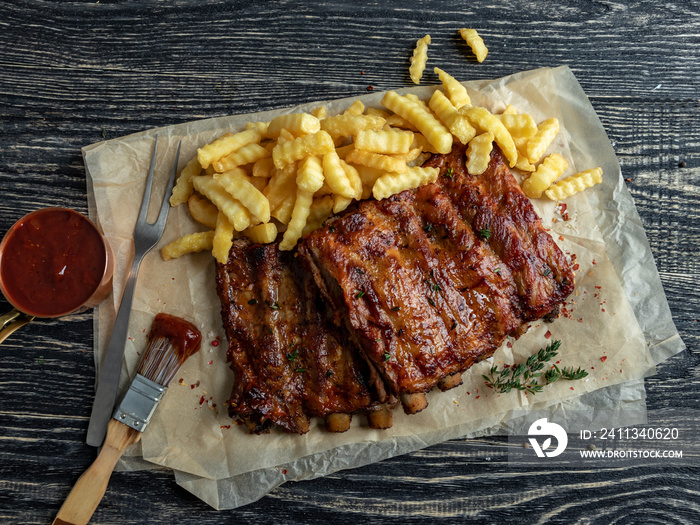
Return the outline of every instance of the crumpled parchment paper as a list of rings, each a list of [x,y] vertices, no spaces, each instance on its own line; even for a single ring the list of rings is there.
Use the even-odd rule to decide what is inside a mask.
[[[177,482],[216,509],[229,509],[252,502],[287,480],[309,479],[409,452],[449,439],[505,432],[513,412],[527,408],[547,409],[561,416],[581,409],[626,412],[628,425],[645,422],[643,377],[654,372],[655,365],[684,349],[673,322],[639,216],[625,186],[615,153],[594,110],[571,71],[566,67],[525,72],[492,81],[465,82],[474,103],[498,112],[510,104],[539,121],[556,116],[563,128],[549,151],[561,153],[570,164],[566,175],[602,165],[605,182],[566,200],[568,221],[554,203],[543,199],[533,204],[564,252],[577,258],[576,291],[567,301],[565,313],[553,323],[536,322],[522,338],[503,345],[490,360],[477,364],[464,374],[464,385],[447,392],[430,392],[428,409],[411,417],[396,409],[391,430],[369,430],[362,416],[355,417],[350,431],[342,434],[329,434],[317,420],[303,437],[274,430],[268,435],[251,435],[230,420],[225,404],[232,386],[232,375],[225,360],[226,344],[214,282],[214,260],[207,252],[164,263],[157,248],[182,235],[203,229],[190,218],[185,205],[171,209],[162,242],[144,260],[138,278],[121,380],[122,393],[135,373],[152,319],[160,310],[186,318],[198,325],[204,337],[202,349],[181,368],[142,439],[120,466],[123,470],[157,464],[174,470]],[[173,162],[177,142],[182,139],[181,167],[196,153],[196,149],[227,131],[240,131],[248,121],[268,120],[279,114],[311,110],[323,103],[331,114],[343,110],[360,97],[366,106],[380,106],[381,92],[359,97],[293,107],[282,110],[216,118],[161,128],[94,144],[82,149],[88,177],[90,216],[101,226],[117,257],[113,297],[97,309],[95,319],[95,355],[98,368],[107,343],[133,252],[132,234],[144,188],[155,135],[159,135],[156,187],[162,187]],[[590,375],[581,381],[558,381],[534,396],[515,391],[499,395],[485,386],[481,375],[493,364],[519,363],[554,339],[562,340],[558,366],[583,367]],[[397,90],[416,93],[427,100],[435,86]],[[154,202],[159,202],[163,191],[154,193]]]

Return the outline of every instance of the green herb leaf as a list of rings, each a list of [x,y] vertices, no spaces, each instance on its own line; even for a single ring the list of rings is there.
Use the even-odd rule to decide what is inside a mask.
[[[355,298],[362,298],[365,294],[365,292],[361,290],[359,291],[357,291],[356,295],[355,293]]]
[[[545,368],[545,364],[553,359],[557,354],[561,341],[555,339],[551,344],[532,355],[523,363],[516,365],[505,365],[500,371],[496,365],[492,366],[488,374],[481,374],[487,386],[499,393],[508,393],[514,389],[534,394],[542,391],[544,386],[559,380],[580,380],[589,374],[579,367],[575,370],[571,367],[560,369],[553,363],[548,370],[540,372]],[[544,383],[540,383],[540,378]]]
[[[479,230],[478,234],[481,239],[485,241],[489,239],[491,237],[492,233],[493,232],[489,229],[487,228],[483,228]]]

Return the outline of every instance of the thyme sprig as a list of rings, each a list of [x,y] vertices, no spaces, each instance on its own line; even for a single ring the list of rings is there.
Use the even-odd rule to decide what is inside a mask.
[[[499,393],[508,393],[514,389],[534,394],[541,391],[545,385],[552,383],[561,379],[568,380],[577,380],[585,377],[589,374],[580,368],[566,367],[560,369],[555,363],[548,370],[544,371],[545,364],[553,359],[557,354],[562,341],[556,340],[528,358],[526,362],[512,366],[506,366],[500,371],[496,365],[491,366],[489,374],[482,374],[487,386]]]

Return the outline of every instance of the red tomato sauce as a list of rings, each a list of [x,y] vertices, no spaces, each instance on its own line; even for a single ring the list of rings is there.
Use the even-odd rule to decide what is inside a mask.
[[[152,340],[159,338],[165,338],[171,341],[177,356],[180,363],[184,363],[187,358],[199,350],[201,343],[201,332],[191,323],[178,317],[163,313],[156,314],[147,339]]]
[[[106,251],[102,236],[86,218],[73,210],[49,208],[35,212],[19,222],[7,236],[0,264],[0,278],[8,300],[24,312],[32,315],[48,317],[66,314],[75,310],[91,297],[101,282],[106,267]]]

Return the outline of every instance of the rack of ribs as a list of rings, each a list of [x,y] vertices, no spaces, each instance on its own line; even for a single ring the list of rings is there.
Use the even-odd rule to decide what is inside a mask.
[[[221,301],[223,322],[229,344],[227,356],[235,378],[229,405],[230,415],[240,419],[252,433],[266,432],[273,423],[290,432],[302,434],[308,431],[311,417],[325,417],[327,430],[338,432],[349,429],[351,413],[361,411],[368,412],[369,423],[372,428],[385,428],[391,425],[391,412],[388,407],[396,403],[395,398],[388,395],[381,380],[371,364],[361,358],[345,327],[333,324],[325,313],[326,309],[310,274],[303,269],[293,253],[280,251],[277,244],[257,245],[245,239],[237,239],[232,246],[227,264],[217,264],[216,281],[217,291]]]
[[[555,318],[562,302],[573,291],[574,277],[569,262],[548,233],[508,167],[500,150],[494,146],[488,170],[479,176],[467,173],[465,148],[457,144],[449,155],[434,155],[425,165],[441,169],[437,182],[378,201],[362,201],[356,209],[304,237],[297,250],[325,300],[331,307],[336,325],[346,327],[366,361],[379,372],[388,392],[400,398],[407,413],[414,413],[428,406],[425,393],[437,385],[443,390],[461,384],[461,374],[473,364],[492,355],[509,334],[517,337],[530,321]]]

